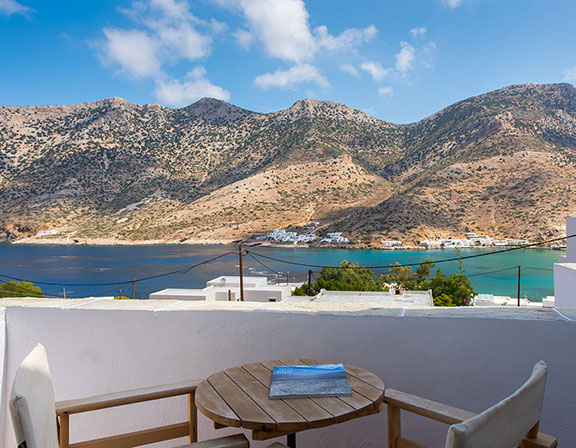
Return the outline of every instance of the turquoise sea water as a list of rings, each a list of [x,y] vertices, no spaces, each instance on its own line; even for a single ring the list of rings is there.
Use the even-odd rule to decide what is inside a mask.
[[[107,283],[142,278],[185,268],[221,254],[237,249],[233,246],[197,246],[175,245],[133,246],[61,246],[0,244],[0,275],[10,276],[38,281],[60,283]],[[562,252],[536,249],[526,249],[485,256],[464,261],[464,266],[477,292],[515,297],[517,289],[517,270],[515,266],[522,265],[521,295],[535,301],[553,293],[553,266]],[[369,266],[393,264],[397,262],[404,264],[421,262],[427,259],[440,260],[455,257],[455,251],[448,249],[426,250],[396,250],[392,251],[306,248],[276,248],[254,247],[247,250],[271,257],[305,264],[334,265],[346,260]],[[210,263],[200,266],[185,274],[177,274],[136,283],[136,294],[137,298],[147,298],[150,293],[166,288],[203,288],[206,281],[220,275],[238,275],[238,256],[232,254]],[[104,286],[66,286],[67,297],[80,297],[106,295],[117,295],[121,289],[123,294],[132,296],[132,285],[127,284]],[[306,281],[308,267],[295,266],[265,259],[259,259],[269,268],[289,275],[291,281]],[[274,275],[247,255],[244,259],[245,275],[264,274]],[[41,286],[47,295],[63,297],[63,286]],[[493,252],[495,248],[481,249],[461,249],[462,256]],[[456,262],[438,264],[445,273],[456,272]],[[503,272],[484,274],[507,268],[513,268]],[[381,269],[374,272],[386,272]]]

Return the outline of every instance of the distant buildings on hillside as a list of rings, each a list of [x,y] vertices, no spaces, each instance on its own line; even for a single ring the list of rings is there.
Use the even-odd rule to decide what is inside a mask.
[[[317,240],[318,236],[313,233],[308,233],[300,234],[295,231],[288,231],[284,229],[277,229],[264,236],[257,237],[256,240],[263,241],[268,241],[286,244],[295,244],[302,243],[306,244],[311,243]],[[331,232],[321,239],[319,243],[334,244],[344,244],[349,243],[349,239],[342,236],[342,232]],[[303,228],[309,231],[315,231],[320,224],[318,221],[313,221]]]
[[[383,240],[381,244],[385,247],[402,247],[403,245],[402,241],[395,240],[391,240],[387,241]]]
[[[258,237],[257,240],[271,241],[279,243],[291,244],[306,243],[314,242],[317,238],[317,236],[313,234],[300,234],[300,235],[296,232],[291,231],[287,231],[283,229],[277,229],[266,235],[261,237]]]
[[[331,232],[333,233],[329,233],[319,242],[323,243],[334,244],[345,244],[349,242],[348,238],[342,236],[342,232]]]
[[[530,241],[521,239],[512,239],[496,240],[489,236],[485,235],[478,235],[474,233],[465,233],[465,239],[450,239],[428,240],[424,240],[419,243],[420,246],[428,248],[460,248],[480,246],[513,246],[530,244]]]

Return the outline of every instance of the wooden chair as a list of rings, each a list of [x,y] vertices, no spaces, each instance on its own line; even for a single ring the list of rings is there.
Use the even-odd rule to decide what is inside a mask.
[[[387,389],[385,395],[388,411],[388,448],[426,448],[426,446],[401,437],[401,409],[450,425],[445,448],[494,448],[498,447],[541,448],[554,448],[559,444],[555,437],[538,432],[547,374],[546,364],[541,361],[535,365],[531,376],[526,383],[513,394],[480,414],[476,414],[398,391]]]
[[[38,344],[24,360],[18,369],[13,383],[10,401],[10,411],[19,448],[121,448],[137,446],[188,436],[190,444],[184,447],[191,448],[249,448],[249,442],[243,434],[225,437],[203,442],[197,442],[197,412],[194,400],[195,390],[201,379],[172,385],[135,390],[76,400],[64,401],[56,403],[46,353],[44,347]],[[187,395],[189,421],[160,427],[73,444],[69,444],[69,419],[70,415],[120,406],[182,395]]]

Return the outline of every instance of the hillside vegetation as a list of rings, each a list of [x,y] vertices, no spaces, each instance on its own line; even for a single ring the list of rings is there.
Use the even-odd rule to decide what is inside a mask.
[[[203,99],[185,108],[175,110],[156,105],[138,105],[116,98],[70,106],[0,107],[0,238],[18,239],[35,234],[38,230],[55,228],[80,240],[166,241],[177,242],[206,240],[231,241],[285,226],[302,224],[313,217],[366,242],[398,237],[409,241],[473,231],[504,237],[538,238],[554,235],[566,216],[575,213],[576,173],[576,89],[569,84],[531,85],[512,86],[462,101],[419,122],[407,125],[390,124],[340,104],[302,99],[288,109],[268,114],[251,112],[215,99]]]

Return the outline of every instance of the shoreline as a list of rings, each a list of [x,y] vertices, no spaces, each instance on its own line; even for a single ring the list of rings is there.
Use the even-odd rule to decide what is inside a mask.
[[[74,242],[70,242],[65,238],[42,239],[40,238],[30,237],[14,241],[8,241],[0,242],[0,244],[20,245],[27,246],[31,245],[46,246],[69,246],[73,247],[82,246],[160,246],[164,245],[169,246],[207,246],[211,245],[234,246],[242,245],[246,247],[262,247],[292,249],[318,249],[325,250],[336,249],[353,250],[402,251],[423,250],[427,251],[454,250],[454,247],[448,247],[444,248],[438,247],[431,248],[415,246],[394,247],[361,245],[354,244],[340,245],[324,245],[312,246],[297,244],[284,244],[267,242],[263,243],[250,241],[238,241],[211,239],[190,239],[183,241],[157,240],[142,240],[136,241],[111,239],[107,238],[84,239]],[[511,246],[481,246],[461,247],[457,249],[469,249],[502,250],[516,248],[521,246]],[[526,250],[545,250],[565,252],[567,248],[533,247],[525,247]]]

